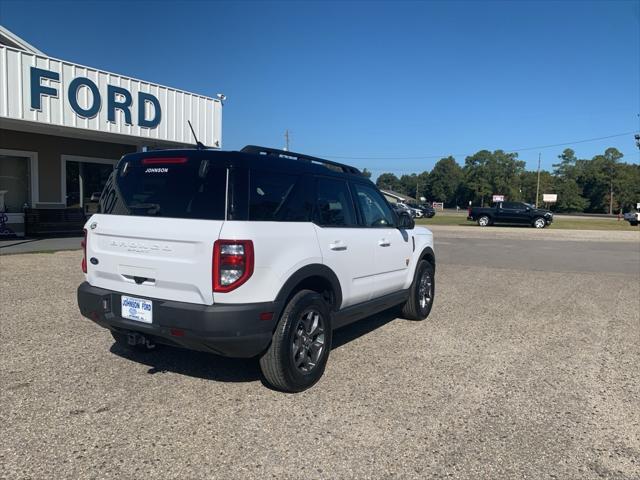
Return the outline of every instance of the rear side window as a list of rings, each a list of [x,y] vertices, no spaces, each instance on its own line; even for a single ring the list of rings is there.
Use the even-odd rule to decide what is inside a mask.
[[[144,160],[123,161],[114,172],[106,185],[100,200],[100,212],[107,214],[221,220],[225,219],[227,168],[213,165],[211,160],[185,159],[174,159],[174,162],[150,163],[145,164]]]
[[[286,174],[275,172],[256,170],[250,170],[249,177],[249,220],[254,221],[306,222],[311,220],[312,205],[308,189],[305,188],[305,180],[301,175]]]
[[[347,183],[341,180],[325,178],[318,178],[316,185],[316,220],[319,225],[326,226],[353,226],[357,224],[356,217],[351,195]]]

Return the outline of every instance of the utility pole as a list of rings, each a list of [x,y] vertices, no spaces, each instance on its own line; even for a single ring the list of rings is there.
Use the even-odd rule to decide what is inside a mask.
[[[289,131],[290,130],[286,129],[285,134],[285,146],[284,150],[287,151],[289,151],[290,141]]]
[[[540,184],[540,172],[541,158],[541,154],[539,153],[538,163],[537,176],[537,187],[536,191],[535,208],[538,208],[539,188]]]
[[[613,176],[611,176],[610,181],[610,200],[609,211],[609,215],[612,215],[613,213],[613,198],[614,194],[613,189]]]

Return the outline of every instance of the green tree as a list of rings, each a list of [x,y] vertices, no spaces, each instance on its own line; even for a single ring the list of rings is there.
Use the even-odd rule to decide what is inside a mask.
[[[575,152],[571,149],[565,149],[562,154],[559,155],[560,162],[556,164],[553,164],[554,169],[553,174],[554,176],[564,178],[576,178],[576,165],[578,161],[577,157],[575,156]]]
[[[367,178],[371,178],[372,174],[371,171],[369,171],[366,167],[362,170],[361,174]]]
[[[566,149],[558,157],[561,161],[553,166],[554,186],[555,192],[558,196],[557,202],[554,206],[554,210],[562,212],[582,212],[589,205],[589,201],[583,197],[583,182],[585,166],[585,161],[578,159],[572,149]]]
[[[487,150],[481,150],[475,154],[466,158],[464,167],[465,179],[465,183],[474,196],[473,200],[480,200],[480,204],[484,207],[484,201],[486,197],[492,193],[492,187],[489,176],[488,165],[492,153]]]
[[[465,177],[463,169],[455,160],[451,155],[450,157],[443,158],[437,162],[429,175],[429,183],[430,199],[442,202],[447,206],[460,205],[461,184],[464,183]]]
[[[476,200],[480,200],[481,204],[484,205],[484,200],[492,194],[502,194],[511,199],[519,198],[519,176],[524,170],[525,162],[517,159],[517,153],[507,153],[501,150],[490,152],[484,149],[465,159],[465,174],[467,185],[475,194]]]
[[[519,177],[519,194],[515,199],[536,205],[536,196],[538,180],[538,176],[536,171],[523,171]],[[553,175],[550,172],[542,170],[540,173],[540,183],[538,205],[542,203],[543,193],[555,193],[555,184]]]
[[[395,191],[399,191],[401,188],[401,182],[395,174],[391,173],[383,173],[378,177],[376,181],[376,185],[381,189],[386,189]]]
[[[419,197],[424,195],[428,185],[429,173],[425,171],[419,174],[402,175],[400,178],[400,182],[401,186],[399,191],[416,199],[419,201]]]
[[[640,165],[635,165],[623,163],[617,165],[617,171],[614,182],[614,191],[616,191],[616,209],[623,212],[635,211],[636,202],[640,202]]]
[[[609,214],[613,214],[614,198],[614,186],[616,182],[619,169],[619,161],[624,155],[615,148],[610,147],[604,152],[604,175],[609,185],[609,193],[608,197],[609,203]]]
[[[554,210],[561,212],[583,212],[590,202],[582,196],[582,190],[574,179],[556,176],[554,179],[554,191],[557,195],[557,202],[553,207]]]
[[[604,154],[593,157],[591,161],[585,161],[582,168],[577,177],[578,183],[582,185],[584,197],[590,201],[587,210],[593,212],[604,212],[613,213],[613,207],[614,203],[616,178],[619,165],[619,161],[624,155],[615,148],[608,148]],[[579,161],[577,165],[581,165]]]

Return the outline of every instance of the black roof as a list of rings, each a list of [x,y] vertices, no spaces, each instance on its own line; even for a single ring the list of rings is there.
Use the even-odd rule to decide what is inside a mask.
[[[301,173],[305,172],[318,174],[356,177],[361,180],[366,179],[357,168],[347,165],[320,158],[293,152],[257,146],[249,145],[238,151],[226,151],[210,149],[185,149],[157,150],[127,154],[120,161],[125,161],[146,158],[186,157],[191,158],[208,159],[228,162],[238,166],[257,168],[264,166],[293,173]]]

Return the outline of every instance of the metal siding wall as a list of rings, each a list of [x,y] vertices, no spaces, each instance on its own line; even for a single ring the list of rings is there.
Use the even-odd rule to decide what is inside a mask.
[[[47,57],[24,52],[5,46],[0,46],[0,118],[16,119],[45,124],[139,137],[179,144],[193,144],[193,138],[186,120],[190,120],[199,139],[208,146],[215,146],[216,141],[221,142],[221,125],[222,107],[218,100],[78,65]],[[69,83],[76,77],[88,78],[96,84],[100,93],[101,108],[94,118],[83,118],[75,113],[68,102]],[[41,79],[42,86],[56,88],[58,97],[41,95],[41,111],[31,110],[31,66],[60,74],[60,81]],[[108,84],[124,88],[132,95],[131,116],[133,125],[126,125],[124,112],[116,108],[115,123],[108,122],[107,99]],[[152,129],[138,126],[138,92],[150,93],[157,98],[161,106],[161,121],[157,127]],[[78,104],[85,109],[94,103],[90,90],[83,86],[78,91]],[[151,118],[153,106],[146,104],[146,118]]]

